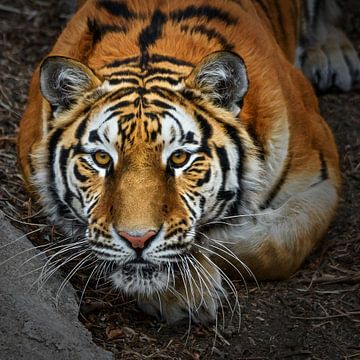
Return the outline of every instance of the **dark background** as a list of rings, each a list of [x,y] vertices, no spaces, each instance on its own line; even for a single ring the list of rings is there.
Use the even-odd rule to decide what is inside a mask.
[[[261,283],[259,289],[251,282],[246,290],[243,284],[237,284],[240,295],[242,312],[241,331],[237,330],[236,321],[224,329],[192,325],[188,332],[188,324],[171,327],[157,322],[137,310],[133,302],[113,293],[104,285],[97,289],[92,283],[85,295],[80,319],[92,331],[94,340],[98,344],[114,351],[119,359],[194,359],[213,358],[236,359],[360,359],[360,133],[360,93],[351,92],[347,94],[329,94],[320,96],[321,111],[334,131],[339,148],[342,169],[343,191],[337,217],[321,246],[311,255],[302,268],[289,281]],[[0,11],[0,208],[15,219],[29,219],[33,222],[41,223],[45,221],[33,208],[24,189],[16,164],[16,136],[20,117],[25,105],[29,80],[35,66],[50,49],[68,18],[65,4],[54,0],[1,0]],[[360,47],[360,5],[358,0],[341,1],[344,11],[343,26],[359,51]],[[45,229],[30,237],[34,243],[41,244],[52,236],[59,237],[53,232]],[[81,291],[86,281],[86,273],[80,273],[73,279],[73,285]],[[14,224],[26,231],[35,230],[27,228],[15,220]]]

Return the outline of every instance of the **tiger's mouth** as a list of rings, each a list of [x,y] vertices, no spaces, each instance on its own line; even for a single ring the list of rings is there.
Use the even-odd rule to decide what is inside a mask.
[[[111,279],[115,287],[125,293],[131,295],[135,295],[150,296],[154,293],[164,290],[169,287],[171,280],[169,277],[169,272],[165,265],[161,264],[156,264],[140,259],[136,260],[130,261],[118,266],[112,274]]]
[[[164,265],[160,264],[155,264],[145,260],[141,259],[137,259],[128,262],[120,266],[121,269],[123,273],[128,275],[135,274],[142,275],[145,277],[154,274],[152,273],[164,271],[165,269]]]

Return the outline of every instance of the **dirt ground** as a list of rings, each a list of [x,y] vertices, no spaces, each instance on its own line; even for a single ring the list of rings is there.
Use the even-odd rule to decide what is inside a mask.
[[[96,284],[90,284],[85,294],[80,319],[92,332],[95,343],[113,351],[118,359],[281,359],[360,359],[360,144],[360,94],[355,91],[345,94],[328,94],[320,96],[321,111],[334,130],[340,153],[343,182],[343,192],[337,217],[322,244],[307,260],[302,268],[288,281],[255,284],[249,282],[247,290],[242,283],[237,284],[241,303],[241,328],[238,332],[237,322],[229,323],[229,318],[224,329],[194,325],[189,330],[187,323],[174,326],[168,326],[158,322],[137,310],[134,302],[110,291],[105,285],[96,288]],[[46,225],[46,220],[34,210],[23,187],[16,163],[16,136],[20,117],[25,105],[29,79],[36,63],[47,53],[66,22],[67,17],[63,7],[55,0],[1,0],[0,7],[0,207],[11,218],[14,225],[28,232],[34,243],[40,246],[50,239],[60,237],[54,229]],[[341,1],[345,9],[344,27],[360,51],[360,8],[358,0]],[[86,281],[86,272],[74,276],[73,284],[81,293]],[[45,226],[29,225],[25,223],[40,224]],[[230,312],[225,305],[225,314]]]

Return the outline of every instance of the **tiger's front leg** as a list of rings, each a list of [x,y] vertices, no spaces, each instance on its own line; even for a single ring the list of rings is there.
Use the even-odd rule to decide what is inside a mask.
[[[196,323],[208,323],[212,322],[216,319],[219,307],[223,298],[227,296],[226,292],[223,287],[220,272],[217,266],[205,255],[200,252],[197,252],[186,257],[174,267],[168,269],[169,285],[163,294],[158,293],[150,297],[146,297],[139,299],[138,304],[143,311],[159,319],[171,324],[183,319],[190,319]]]
[[[207,235],[208,245],[214,254],[218,254],[217,264],[223,271],[232,272],[236,268],[242,276],[260,280],[270,280],[287,279],[298,269],[304,260],[314,248],[326,232],[335,211],[338,197],[336,188],[330,179],[313,184],[303,191],[293,195],[284,202],[276,206],[267,208],[249,216],[242,216],[238,223],[229,226],[213,228]]]
[[[355,48],[346,35],[338,25],[340,16],[340,10],[334,0],[311,0],[306,2],[313,16],[308,19],[304,22],[301,36],[303,41],[298,50],[298,59],[297,64],[313,84],[321,91],[325,91],[332,87],[334,87],[343,91],[348,91],[359,86],[360,78],[360,60]]]

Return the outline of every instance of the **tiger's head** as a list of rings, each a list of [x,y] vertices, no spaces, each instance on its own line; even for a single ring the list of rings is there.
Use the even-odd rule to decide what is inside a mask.
[[[40,72],[40,88],[44,98],[43,125],[44,136],[33,155],[34,181],[41,195],[41,199],[53,221],[66,227],[68,223],[80,230],[97,257],[114,265],[112,277],[115,286],[128,293],[149,295],[167,288],[177,270],[177,265],[181,259],[206,251],[206,238],[199,236],[200,230],[230,214],[250,206],[258,171],[255,146],[238,119],[249,84],[244,61],[237,55],[226,51],[209,54],[197,66],[153,57],[145,69],[133,58],[111,63],[94,73],[89,67],[75,60],[57,56],[49,57],[43,62]]]

